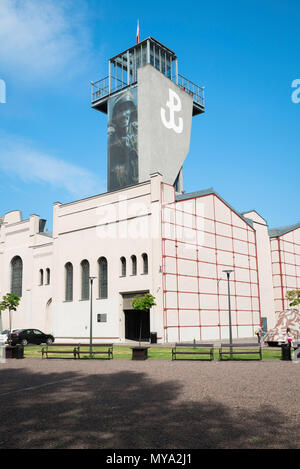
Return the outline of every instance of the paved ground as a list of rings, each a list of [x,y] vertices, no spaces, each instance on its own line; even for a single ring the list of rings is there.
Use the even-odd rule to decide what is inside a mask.
[[[148,448],[154,449],[235,448],[300,448],[300,364],[280,361],[245,362],[175,362],[164,360],[149,360],[142,362],[127,360],[91,361],[25,359],[21,360],[9,360],[0,366],[0,449],[9,448],[123,448],[133,449]]]

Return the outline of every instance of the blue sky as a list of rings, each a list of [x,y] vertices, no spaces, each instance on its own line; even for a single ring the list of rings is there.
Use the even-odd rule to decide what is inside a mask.
[[[106,191],[106,116],[90,108],[90,82],[107,76],[109,58],[135,44],[137,19],[139,18],[141,39],[152,36],[176,52],[179,62],[179,73],[205,88],[206,100],[206,113],[193,119],[190,153],[184,166],[184,189],[189,192],[212,187],[238,211],[257,210],[274,227],[300,222],[300,183],[300,104],[292,102],[293,81],[300,78],[300,34],[299,21],[300,7],[298,1],[253,0],[198,2],[167,1],[135,2],[90,0],[0,0],[0,79],[6,82],[6,104],[0,103],[0,215],[15,209],[21,210],[25,219],[33,212],[48,220],[48,228],[52,228],[52,204],[57,201],[64,203]]]

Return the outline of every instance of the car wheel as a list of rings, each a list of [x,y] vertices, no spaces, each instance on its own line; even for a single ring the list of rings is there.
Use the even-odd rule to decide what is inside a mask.
[[[53,343],[53,339],[52,338],[48,338],[46,342],[47,342],[48,345],[51,345]]]
[[[22,345],[25,346],[29,343],[28,342],[26,339],[23,339],[21,342]]]

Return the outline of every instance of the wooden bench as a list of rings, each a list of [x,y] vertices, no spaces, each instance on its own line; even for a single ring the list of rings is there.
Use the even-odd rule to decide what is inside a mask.
[[[72,354],[74,356],[68,358],[72,358],[76,359],[77,357],[77,353],[80,344],[64,343],[52,343],[42,347],[42,358],[46,357],[47,358],[59,358],[57,357],[50,357],[47,355],[52,354],[68,354],[68,355]],[[58,349],[62,346],[63,350]],[[65,357],[59,357],[62,358],[67,358]]]
[[[262,360],[262,351],[261,346],[260,344],[250,343],[244,343],[232,344],[232,346],[229,345],[231,344],[226,343],[222,343],[220,348],[219,349],[219,360],[220,360],[224,359],[222,357],[226,355],[230,357],[225,360],[230,360],[234,359],[234,356],[239,355],[247,355],[254,354],[258,355],[258,360]],[[230,351],[231,346],[232,347],[232,351]],[[249,358],[250,361],[253,358]]]
[[[113,359],[113,343],[103,343],[99,344],[93,344],[92,347],[92,355],[107,355],[106,359]],[[80,355],[85,355],[89,356],[90,353],[89,348],[89,344],[80,344],[76,350],[76,354],[78,358],[81,358]],[[103,350],[98,350],[101,348]],[[96,348],[97,350],[94,349]]]
[[[206,355],[209,357],[206,359],[210,361],[214,359],[214,355],[213,353],[214,349],[214,345],[213,344],[209,344],[199,343],[200,344],[192,343],[175,343],[175,347],[172,348],[172,360],[178,360],[177,355]],[[181,348],[188,348],[189,350],[190,351],[185,350],[184,352]],[[198,360],[205,360],[202,358],[198,358]],[[180,359],[184,360],[184,358]],[[188,358],[185,359],[188,360]]]

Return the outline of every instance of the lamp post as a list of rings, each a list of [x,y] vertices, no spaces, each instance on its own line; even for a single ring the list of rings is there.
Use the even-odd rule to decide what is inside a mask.
[[[227,274],[228,292],[228,302],[229,320],[229,334],[230,352],[230,356],[232,359],[232,345],[233,347],[232,338],[232,327],[231,312],[231,308],[230,289],[230,274],[235,271],[231,270],[223,270],[223,272]]]
[[[90,285],[90,344],[89,355],[91,359],[92,357],[92,326],[93,308],[93,281],[96,277],[91,276],[89,277]]]

